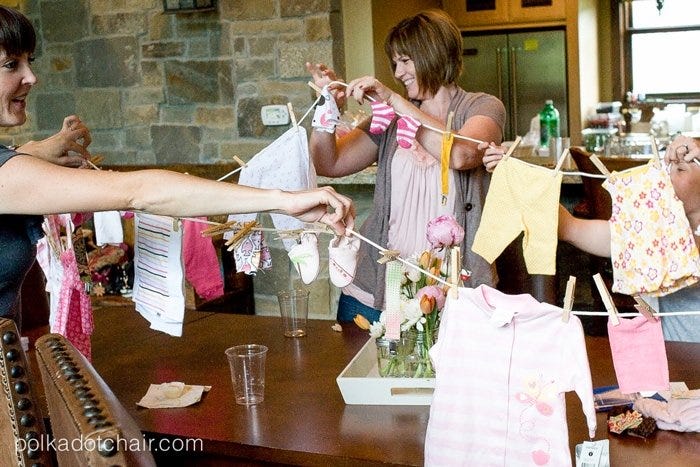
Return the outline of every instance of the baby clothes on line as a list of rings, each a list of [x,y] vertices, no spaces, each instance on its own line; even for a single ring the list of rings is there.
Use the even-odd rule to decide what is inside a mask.
[[[54,324],[51,328],[51,332],[63,335],[90,361],[91,357],[91,335],[93,331],[93,320],[91,302],[90,298],[85,289],[85,283],[80,279],[74,250],[70,248],[62,252],[59,258],[63,267],[63,274],[59,301]]]
[[[254,231],[241,241],[233,251],[234,260],[236,265],[236,271],[251,275],[256,275],[258,270],[263,270],[270,269],[272,265],[271,254],[262,231]]]
[[[184,288],[184,276],[182,264],[182,228],[173,229],[174,218],[138,213],[135,216],[134,270],[133,300],[137,311],[150,322],[151,328],[176,336],[181,336],[185,305]]]
[[[613,271],[613,291],[630,295],[645,293],[655,296],[662,296],[698,282],[700,278],[700,254],[682,204],[674,192],[669,174],[661,168],[659,162],[653,158],[649,163],[620,172],[615,172],[603,183],[603,187],[610,192],[612,200],[612,215],[609,222],[611,231],[611,256]]]
[[[316,129],[330,133],[334,133],[336,127],[340,122],[340,113],[334,98],[326,85],[322,90],[322,91],[312,119],[312,127]]]
[[[562,174],[549,169],[528,164],[512,157],[500,161],[494,171],[487,195],[481,220],[471,250],[483,257],[486,261],[493,263],[502,252],[520,233],[524,231],[523,252],[528,274],[554,275],[556,271],[556,259],[558,212]]]
[[[397,129],[396,138],[399,146],[405,149],[411,148],[415,139],[416,133],[421,125],[420,121],[410,116],[406,115],[399,118],[397,125]]]
[[[238,184],[261,188],[278,189],[292,191],[309,189],[317,186],[315,170],[309,159],[307,134],[305,128],[298,126],[291,128],[252,158],[240,172]],[[293,217],[282,214],[274,213],[270,215],[275,228],[282,230],[304,229],[304,223]],[[256,219],[257,213],[229,215],[228,220],[243,223]],[[294,239],[282,239],[288,252],[296,243]],[[232,233],[228,232],[224,235],[225,240],[231,238]]]
[[[224,281],[217,253],[210,237],[205,237],[200,234],[205,224],[186,220],[182,223],[183,231],[183,243],[182,250],[184,265],[185,277],[192,286],[197,295],[206,300],[212,300],[224,295]],[[207,217],[201,217],[203,221]]]
[[[95,212],[93,218],[95,241],[98,246],[102,246],[108,244],[119,244],[123,242],[123,230],[120,213],[117,211],[106,211],[102,212]]]
[[[614,367],[620,391],[624,394],[632,394],[636,392],[669,390],[669,372],[664,339],[660,320],[649,321],[643,315],[633,318],[621,318],[619,324],[615,326],[609,320],[607,327]]]
[[[374,101],[370,103],[372,114],[369,133],[377,134],[382,133],[387,130],[388,126],[395,117],[395,113],[392,107],[385,103],[380,101]]]
[[[429,352],[436,369],[435,387],[425,441],[425,466],[457,465],[571,465],[566,415],[565,392],[575,390],[581,401],[591,438],[595,437],[596,421],[590,372],[582,326],[579,319],[573,315],[566,324],[561,318],[563,309],[544,303],[539,303],[530,295],[506,295],[483,284],[475,289],[459,288],[459,298],[448,297],[442,316],[438,340]]]

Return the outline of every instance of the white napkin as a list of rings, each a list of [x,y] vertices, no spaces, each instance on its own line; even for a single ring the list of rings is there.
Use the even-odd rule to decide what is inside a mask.
[[[181,382],[169,382],[160,384],[151,384],[147,392],[137,404],[138,405],[147,408],[167,408],[184,407],[200,402],[203,392],[211,390],[211,386],[188,385]]]

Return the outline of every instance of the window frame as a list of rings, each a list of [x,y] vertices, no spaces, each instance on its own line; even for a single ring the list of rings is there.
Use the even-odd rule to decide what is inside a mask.
[[[651,28],[636,28],[630,27],[631,19],[631,7],[632,0],[611,0],[617,4],[617,8],[612,7],[611,20],[613,26],[611,29],[613,42],[620,46],[613,49],[611,56],[613,63],[618,63],[618,73],[615,73],[612,81],[614,94],[619,100],[623,100],[626,92],[633,89],[632,81],[632,36],[636,34],[696,31],[700,31],[700,26],[686,26]],[[700,103],[700,92],[690,93],[646,94],[647,101],[661,100],[667,103],[683,103],[696,105]]]

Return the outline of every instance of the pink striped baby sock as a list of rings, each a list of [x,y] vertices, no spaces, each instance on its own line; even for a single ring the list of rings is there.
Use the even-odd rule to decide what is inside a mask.
[[[407,149],[411,147],[418,129],[421,125],[420,121],[410,116],[402,116],[397,123],[397,141],[400,147]]]
[[[372,110],[372,118],[370,128],[370,133],[377,134],[384,132],[395,117],[395,113],[392,107],[383,102],[375,101],[370,103]]]

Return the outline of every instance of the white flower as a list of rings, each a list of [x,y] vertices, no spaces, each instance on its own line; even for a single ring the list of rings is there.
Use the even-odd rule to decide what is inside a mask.
[[[384,324],[376,321],[370,325],[369,333],[372,338],[379,338],[383,336],[385,331]]]
[[[417,269],[418,265],[418,261],[415,256],[411,256],[405,261],[416,266],[416,268],[408,266],[404,263],[403,268],[404,277],[409,281],[414,283],[420,280],[421,274],[420,270]],[[408,282],[404,281],[404,285]]]
[[[415,325],[423,316],[418,300],[414,299],[408,300],[401,300],[400,308],[404,318],[401,326],[401,330],[404,331],[409,329]]]
[[[424,329],[423,325],[426,321],[426,320],[425,316],[421,314],[421,316],[417,322],[415,324],[416,329],[419,331],[423,331]]]

